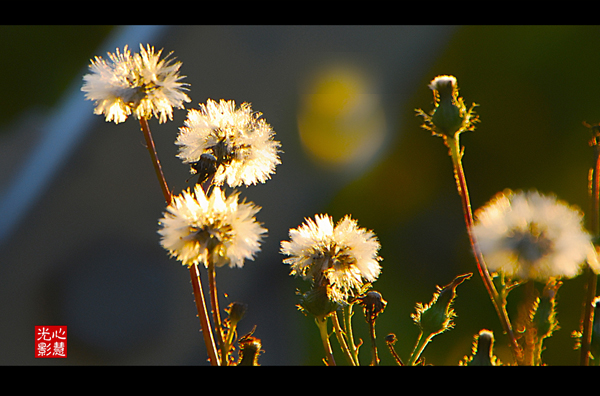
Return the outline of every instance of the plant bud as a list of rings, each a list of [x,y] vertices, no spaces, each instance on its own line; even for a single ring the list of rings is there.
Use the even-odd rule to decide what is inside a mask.
[[[258,362],[258,358],[260,354],[262,345],[260,340],[252,335],[254,328],[250,333],[246,335],[239,339],[238,343],[240,347],[240,356],[237,366],[259,366]]]
[[[242,303],[236,302],[234,302],[230,304],[226,310],[229,316],[229,319],[234,326],[243,318],[247,310],[247,305]]]
[[[327,285],[319,285],[301,295],[298,307],[300,310],[306,314],[310,314],[317,318],[322,319],[326,317],[337,310],[340,306],[337,302],[333,301],[329,296],[328,290],[329,286]]]
[[[546,338],[551,336],[553,332],[559,328],[557,319],[556,318],[556,296],[558,289],[563,283],[559,281],[551,280],[545,286],[541,296],[536,303],[537,307],[533,316],[533,325],[535,326],[538,338]]]
[[[459,95],[457,80],[454,76],[445,75],[441,75],[432,80],[428,87],[433,91],[434,99],[434,109],[429,114],[420,109],[417,109],[417,115],[422,116],[426,122],[421,127],[432,132],[433,135],[445,138],[454,138],[460,133],[464,131],[469,131],[474,129],[474,123],[479,120],[472,109],[477,105],[473,104],[468,110],[466,107],[463,100]]]
[[[374,321],[377,317],[385,308],[388,302],[384,300],[379,292],[375,291],[370,291],[359,299],[364,309],[365,318],[369,321]]]
[[[467,359],[466,366],[492,366],[496,365],[496,359],[493,354],[493,350],[494,338],[493,332],[484,329],[480,331],[476,338],[476,343],[473,349],[473,353],[471,357]]]
[[[464,281],[473,275],[470,273],[458,276],[449,284],[441,289],[438,285],[438,290],[434,295],[432,300],[428,305],[424,306],[420,303],[417,304],[416,313],[412,315],[415,322],[420,328],[423,333],[433,335],[439,334],[453,327],[452,319],[456,316],[451,306],[456,295],[456,287]]]
[[[433,80],[429,86],[434,92],[436,107],[432,116],[431,120],[438,132],[448,136],[453,137],[456,132],[462,128],[465,115],[464,106],[458,95],[458,85],[455,77],[451,76],[438,76]]]

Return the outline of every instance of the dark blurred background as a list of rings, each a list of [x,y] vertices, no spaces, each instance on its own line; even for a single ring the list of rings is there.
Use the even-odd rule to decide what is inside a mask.
[[[307,290],[307,283],[291,277],[278,252],[280,242],[307,217],[326,212],[337,220],[347,213],[377,234],[381,242],[382,274],[374,286],[389,303],[376,324],[382,365],[394,364],[382,338],[390,332],[398,335],[397,352],[407,360],[419,331],[410,318],[416,302],[429,303],[436,286],[448,284],[458,274],[473,272],[474,276],[458,288],[456,328],[435,338],[424,353],[427,363],[453,366],[471,350],[473,336],[482,328],[494,330],[498,355],[508,361],[507,343],[472,258],[448,155],[442,141],[422,129],[413,109],[431,110],[433,96],[427,85],[437,74],[456,75],[466,104],[476,102],[481,121],[474,133],[463,134],[464,162],[473,208],[480,207],[502,189],[539,189],[587,210],[587,173],[593,159],[584,122],[600,122],[598,106],[600,26],[303,26],[0,26],[3,81],[0,117],[0,365],[207,365],[187,270],[158,245],[157,224],[165,206],[136,120],[115,125],[92,113],[93,106],[79,90],[90,59],[128,44],[135,53],[145,43],[174,53],[190,86],[191,108],[211,98],[250,102],[274,129],[284,152],[275,175],[267,183],[242,189],[240,194],[263,208],[257,217],[270,232],[258,257],[240,269],[221,268],[216,275],[224,305],[235,300],[248,304],[248,314],[240,324],[241,335],[257,326],[255,335],[262,340],[264,352],[259,360],[262,365],[320,365],[323,354],[315,323],[296,309],[296,289]],[[578,327],[583,281],[578,278],[565,282],[559,293],[559,331],[545,343],[544,361],[552,365],[578,364],[570,333]],[[176,156],[175,138],[187,112],[176,109],[173,122],[150,124],[168,183],[176,193],[187,187],[188,169]],[[68,325],[68,359],[34,359],[34,329],[35,325]],[[357,335],[369,343],[361,311],[353,316]],[[370,362],[367,345],[362,358]]]

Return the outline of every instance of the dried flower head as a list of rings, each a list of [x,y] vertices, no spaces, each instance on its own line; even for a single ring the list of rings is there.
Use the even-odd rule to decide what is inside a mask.
[[[176,144],[180,146],[178,157],[186,163],[194,164],[198,162],[203,154],[211,154],[216,159],[216,170],[213,181],[215,185],[222,185],[226,183],[233,188],[243,185],[253,185],[259,182],[264,183],[275,171],[275,167],[281,162],[278,155],[280,143],[274,140],[274,132],[271,127],[264,119],[260,118],[262,114],[252,111],[250,104],[244,103],[237,109],[235,102],[222,100],[219,102],[209,99],[206,104],[201,104],[199,110],[190,109],[186,120],[176,140]]]
[[[349,297],[358,295],[366,282],[374,282],[379,276],[381,269],[378,262],[382,259],[377,255],[380,245],[374,233],[363,228],[359,228],[357,222],[347,215],[334,226],[331,216],[326,215],[316,215],[315,220],[306,219],[305,223],[295,229],[289,230],[290,241],[281,241],[281,253],[291,257],[284,259],[284,264],[291,264],[291,275],[301,276],[306,280],[310,280],[317,285],[329,285],[328,291],[332,300],[339,303],[346,303]]]
[[[597,274],[600,269],[595,249],[591,241],[591,236],[584,228],[582,222],[583,214],[578,210],[569,206],[555,197],[542,195],[536,191],[514,193],[509,189],[495,197],[485,206],[476,212],[476,222],[473,231],[478,246],[485,258],[488,268],[492,271],[499,271],[511,278],[539,280],[545,282],[552,277],[559,278],[563,277],[570,278],[577,276],[586,260]]]
[[[231,267],[242,267],[245,259],[253,260],[255,253],[259,250],[261,240],[266,231],[256,220],[254,215],[261,209],[251,203],[239,202],[237,193],[227,197],[217,186],[208,198],[199,184],[193,191],[187,190],[180,195],[173,197],[172,203],[168,206],[163,218],[159,222],[160,228],[158,232],[161,236],[161,245],[185,265],[189,266],[200,263],[208,266],[209,260],[217,266],[222,266],[227,264]]]
[[[155,117],[162,123],[172,119],[173,107],[183,108],[183,102],[190,102],[189,97],[183,92],[188,84],[179,81],[185,77],[178,74],[181,64],[167,58],[160,60],[161,50],[157,52],[149,45],[145,49],[140,43],[140,53],[132,54],[126,45],[121,53],[117,47],[116,53],[108,53],[109,60],[98,57],[91,61],[90,69],[91,73],[84,76],[84,84],[80,90],[86,92],[86,98],[96,103],[94,114],[104,114],[107,122],[113,121],[117,123],[124,122],[130,114],[134,114],[138,119]]]

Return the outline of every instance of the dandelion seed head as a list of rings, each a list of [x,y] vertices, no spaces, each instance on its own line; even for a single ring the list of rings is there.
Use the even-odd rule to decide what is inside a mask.
[[[314,219],[308,219],[296,229],[290,229],[290,241],[281,241],[281,253],[291,257],[284,259],[284,263],[291,265],[291,275],[296,275],[316,283],[325,282],[330,285],[330,299],[340,303],[346,302],[349,296],[353,296],[364,286],[365,282],[374,282],[379,276],[381,269],[379,263],[381,259],[378,255],[380,245],[374,233],[363,228],[359,228],[357,221],[347,215],[334,226],[332,218],[327,215],[316,215]]]
[[[252,260],[260,248],[260,243],[267,230],[260,225],[253,216],[261,209],[250,203],[238,202],[238,194],[234,193],[227,198],[221,189],[216,186],[208,198],[199,184],[192,191],[188,189],[181,194],[173,197],[172,203],[168,206],[163,218],[159,222],[160,227],[158,232],[161,236],[161,244],[171,255],[187,266],[202,263],[207,266],[210,259],[217,266],[243,267],[244,259]]]
[[[168,58],[160,59],[162,50],[155,52],[154,48],[148,45],[145,49],[140,43],[140,53],[132,54],[126,45],[122,52],[117,48],[115,53],[108,53],[108,60],[97,56],[92,61],[89,67],[91,72],[83,77],[84,83],[81,90],[86,92],[85,97],[95,102],[94,114],[104,114],[107,122],[121,123],[125,121],[133,113],[138,119],[155,117],[162,123],[172,119],[173,107],[183,108],[183,102],[190,102],[189,97],[182,91],[187,90],[187,84],[179,81],[185,77],[179,75],[180,63]]]
[[[261,117],[261,113],[252,111],[250,104],[244,103],[237,108],[234,101],[219,100],[219,102],[209,99],[206,104],[201,104],[199,109],[191,109],[177,138],[176,143],[180,147],[178,157],[186,163],[198,162],[202,154],[208,153],[214,155],[217,160],[217,168],[214,178],[214,184],[219,185],[227,184],[233,188],[243,185],[247,186],[266,182],[275,171],[276,165],[280,164],[279,153],[280,142],[274,140],[274,132],[269,124]]]
[[[499,271],[510,277],[522,279],[531,279],[545,281],[552,277],[561,278],[572,278],[579,274],[586,260],[597,273],[598,266],[597,256],[589,234],[584,228],[582,222],[583,214],[577,209],[572,207],[552,196],[543,195],[535,191],[515,193],[508,190],[498,195],[476,213],[477,220],[473,230],[478,246],[484,256],[488,268],[492,271]]]

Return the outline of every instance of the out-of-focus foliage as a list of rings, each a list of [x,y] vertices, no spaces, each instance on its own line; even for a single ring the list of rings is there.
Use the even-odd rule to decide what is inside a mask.
[[[73,80],[78,73],[82,72],[97,48],[111,30],[111,26],[93,25],[89,26],[57,25],[2,25],[0,29],[0,54],[2,54],[3,94],[0,100],[0,127],[15,120],[22,111],[38,106],[51,106],[63,94],[64,90]]]

